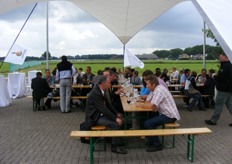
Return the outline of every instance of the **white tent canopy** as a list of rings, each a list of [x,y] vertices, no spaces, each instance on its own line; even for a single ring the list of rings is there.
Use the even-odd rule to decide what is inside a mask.
[[[192,0],[193,3],[203,18],[203,19],[211,30],[223,49],[231,61],[232,61],[232,31],[231,33],[232,25],[232,21],[230,16],[232,13],[232,1],[228,0],[209,0],[211,1],[205,0]]]
[[[90,14],[95,17],[109,28],[119,39],[124,45],[139,31],[146,25],[158,17],[169,9],[177,4],[187,0],[69,0]],[[195,6],[202,16],[204,20],[208,26],[212,31],[222,47],[232,62],[232,34],[230,31],[232,28],[232,22],[229,18],[232,12],[232,1],[226,0],[191,0]],[[22,6],[26,4],[38,2],[38,0],[0,0],[0,14],[14,9]]]

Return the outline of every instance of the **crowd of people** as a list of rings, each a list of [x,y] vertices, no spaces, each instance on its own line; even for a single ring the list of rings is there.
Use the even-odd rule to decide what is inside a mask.
[[[77,69],[68,61],[66,56],[62,56],[62,60],[52,72],[52,75],[49,69],[45,69],[45,75],[42,79],[42,73],[38,72],[37,77],[32,80],[33,97],[36,99],[38,110],[44,110],[46,105],[48,109],[51,108],[52,96],[52,91],[49,86],[58,82],[60,86],[59,95],[60,93],[60,108],[62,113],[69,113],[72,91],[82,95],[88,95],[85,104],[85,109],[86,115],[85,120],[91,120],[94,125],[104,125],[111,129],[122,129],[124,123],[123,114],[123,108],[120,100],[120,96],[123,92],[122,88],[119,84],[123,83],[125,79],[133,85],[142,85],[140,92],[141,99],[145,102],[136,102],[136,106],[153,109],[152,113],[149,118],[143,121],[142,128],[149,129],[153,129],[166,123],[170,123],[180,119],[179,113],[172,95],[169,90],[168,85],[173,84],[180,84],[180,91],[187,96],[184,101],[188,110],[192,111],[197,102],[199,110],[205,110],[210,107],[215,109],[213,115],[210,120],[205,120],[205,123],[211,125],[216,125],[222,111],[224,103],[232,115],[232,85],[229,84],[232,80],[232,66],[227,56],[223,52],[219,58],[221,66],[216,76],[214,69],[210,69],[208,75],[206,69],[202,69],[199,75],[194,71],[191,71],[189,68],[177,70],[176,66],[172,68],[172,72],[168,75],[168,69],[164,68],[163,72],[158,68],[156,68],[154,73],[152,70],[145,70],[142,74],[142,78],[139,77],[139,72],[128,67],[123,71],[114,67],[110,68],[108,67],[103,70],[99,70],[96,76],[93,74],[90,66],[86,66],[86,72],[84,72],[82,68]],[[162,150],[162,147],[158,137],[147,137],[146,143],[148,152],[153,152]],[[121,138],[112,138],[112,144],[111,151],[115,153],[126,154],[127,152],[124,146]],[[74,90],[72,90],[72,84],[92,85],[92,88],[85,88]],[[213,98],[215,93],[215,85],[218,91],[215,103]],[[48,97],[44,105],[41,99],[45,97]],[[203,98],[202,95],[207,95],[211,95],[207,98]],[[112,87],[112,85],[118,85],[118,87]]]

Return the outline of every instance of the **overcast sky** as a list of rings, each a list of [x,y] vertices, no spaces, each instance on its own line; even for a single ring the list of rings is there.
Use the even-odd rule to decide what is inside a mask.
[[[59,1],[61,2],[51,1],[49,4],[49,50],[52,56],[71,55],[94,54],[122,54],[122,49],[123,45],[115,35],[101,23],[91,16],[86,13],[70,2]],[[202,31],[203,25],[203,20],[191,2],[184,2],[174,7],[154,21],[152,22],[139,32],[128,42],[127,46],[132,52],[136,54],[151,53],[156,50],[165,49],[182,48],[182,49],[193,46],[203,44],[203,35]],[[24,28],[16,43],[28,48],[30,52],[29,56],[35,56],[40,57],[46,50],[46,4],[41,2],[37,6],[35,10]],[[33,7],[33,5],[28,5],[21,8],[11,11],[0,16],[0,25],[1,29],[0,36],[0,56],[6,56],[7,53],[19,31]],[[207,44],[214,45],[213,41],[211,39],[207,39]]]

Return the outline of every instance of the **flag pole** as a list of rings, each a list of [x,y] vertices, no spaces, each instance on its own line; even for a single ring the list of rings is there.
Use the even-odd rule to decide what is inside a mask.
[[[49,13],[48,9],[49,10],[48,6],[49,8],[48,0],[47,1],[47,7],[46,22],[46,69],[48,69],[48,65],[49,55],[49,37],[48,30],[49,32],[48,28],[50,28],[48,26],[49,24],[48,19],[49,15],[48,11]]]
[[[124,72],[124,64],[125,52],[125,44],[123,44],[123,69],[122,69]]]
[[[203,68],[206,69],[206,54],[205,50],[206,42],[206,28],[205,21],[204,21],[203,25],[204,31],[203,29],[204,33],[204,38],[203,51]]]
[[[26,20],[20,30],[14,41],[11,46],[5,58],[6,58],[9,53],[14,45],[19,36],[23,29],[30,17],[34,10],[37,5],[37,3],[36,3],[33,8]],[[3,60],[0,66],[0,70],[4,62],[4,60]]]

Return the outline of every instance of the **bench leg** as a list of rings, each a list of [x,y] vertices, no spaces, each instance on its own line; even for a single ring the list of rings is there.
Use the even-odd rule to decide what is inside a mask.
[[[187,145],[187,157],[190,162],[193,162],[194,156],[194,146],[195,138],[194,140],[195,136],[194,134],[192,135],[189,134],[188,136]]]
[[[93,141],[92,147],[93,145],[93,151],[103,151],[101,150],[95,150],[96,143],[97,145],[101,140],[102,138],[95,138]],[[104,151],[106,151],[106,138],[103,138],[104,145],[104,149],[103,147]]]
[[[173,139],[172,143],[172,147],[175,148],[175,140],[176,142],[175,137],[177,136],[173,135],[172,138]]]
[[[175,140],[176,142],[175,137],[177,136],[173,135],[172,138],[172,146],[170,145],[165,145],[164,136],[162,136],[161,141],[162,147],[165,148],[175,148]],[[162,125],[162,129],[165,129],[164,125],[163,127]],[[174,127],[170,129],[175,129],[175,127]]]
[[[92,137],[88,138],[90,139],[90,164],[93,164],[94,163],[93,156],[94,147],[93,138]]]

